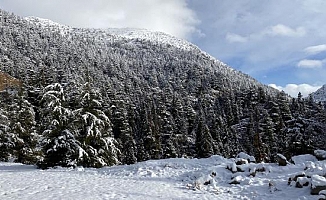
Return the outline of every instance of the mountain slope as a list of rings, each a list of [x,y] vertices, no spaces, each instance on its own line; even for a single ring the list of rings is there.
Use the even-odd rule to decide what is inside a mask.
[[[278,92],[274,89],[263,85],[251,77],[235,70],[218,60],[212,57],[205,52],[201,51],[198,47],[186,41],[166,34],[161,32],[153,32],[142,29],[130,29],[132,28],[117,29],[113,28],[109,29],[85,29],[73,28],[61,25],[46,19],[44,19],[33,17],[27,17],[26,20],[38,26],[40,26],[47,30],[56,31],[62,33],[68,37],[74,34],[85,38],[93,38],[95,45],[101,46],[101,49],[106,47],[102,46],[112,46],[116,43],[120,43],[124,46],[128,47],[128,51],[136,52],[141,48],[151,48],[146,46],[146,42],[155,47],[164,48],[172,53],[177,50],[183,53],[189,52],[194,55],[199,56],[201,60],[205,60],[206,63],[199,67],[210,71],[210,72],[223,74],[234,88],[235,89],[255,87],[254,88],[262,87],[269,93],[275,94]],[[177,59],[178,55],[169,54],[169,59],[173,60]],[[166,59],[158,58],[164,60],[157,67],[166,63]],[[144,54],[141,58],[145,59]],[[156,51],[153,47],[152,51]],[[186,66],[182,66],[182,68],[186,68]],[[139,52],[140,56],[143,53]],[[169,53],[167,51],[163,54]]]
[[[311,94],[313,98],[316,102],[326,102],[326,84],[324,85],[319,89]]]
[[[265,86],[249,76],[235,70],[205,53],[194,45],[187,42],[165,34],[132,29],[110,29],[106,30],[73,28],[38,18],[22,18],[0,10],[0,63],[0,71],[20,80],[23,84],[22,90],[12,94],[2,93],[3,98],[0,102],[0,125],[3,144],[0,148],[0,156],[2,160],[16,159],[20,162],[38,163],[40,167],[59,166],[72,166],[99,167],[121,163],[129,164],[144,160],[177,157],[208,157],[214,154],[219,154],[229,157],[235,155],[240,151],[245,151],[255,156],[258,161],[274,161],[276,153],[281,152],[289,156],[299,153],[307,153],[316,148],[325,148],[326,113],[320,106],[302,99],[294,99],[290,102],[287,95],[272,88]]]

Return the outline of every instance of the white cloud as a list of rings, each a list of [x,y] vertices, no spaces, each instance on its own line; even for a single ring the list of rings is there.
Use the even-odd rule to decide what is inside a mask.
[[[312,11],[313,12],[318,14],[319,13],[325,13],[326,5],[326,4],[325,0],[304,0],[303,2],[302,0],[302,5],[306,8]]]
[[[250,33],[246,36],[242,36],[238,34],[230,33],[228,32],[225,37],[228,42],[233,43],[237,42],[240,43],[244,43],[248,41],[249,40],[252,42],[256,42],[260,40],[264,39],[265,36],[275,36],[294,37],[301,37],[305,35],[306,33],[305,29],[302,27],[298,27],[295,29],[293,29],[289,27],[282,24],[279,24],[274,26],[270,26],[259,31]]]
[[[313,60],[306,59],[299,61],[299,63],[297,65],[297,67],[302,68],[311,68],[309,69],[317,68],[321,68],[323,65],[323,61],[319,60]]]
[[[326,51],[326,44],[321,44],[323,45],[310,46],[304,49],[305,52],[309,54],[318,54],[318,53]]]
[[[227,33],[226,36],[226,40],[230,42],[231,43],[243,43],[247,42],[247,38],[237,34],[231,33]]]
[[[253,76],[259,80],[277,83],[281,85],[291,82],[313,83],[326,81],[319,74],[325,75],[323,68],[317,69],[323,73],[319,73],[317,78],[311,74],[304,77],[300,75],[298,71],[307,71],[298,69],[298,61],[305,59],[323,59],[325,58],[307,57],[307,53],[304,49],[311,46],[321,44],[325,44],[326,26],[326,0],[312,0],[292,1],[276,0],[260,2],[251,0],[228,0],[208,1],[188,0],[192,8],[195,9],[202,22],[198,27],[205,31],[206,38],[196,41],[197,45],[209,52],[213,56],[237,69]],[[285,81],[279,74],[284,72],[292,74]],[[267,73],[268,78],[260,78]],[[322,60],[322,64],[326,66]]]
[[[265,33],[269,35],[278,36],[296,37],[300,37],[305,35],[306,33],[306,32],[305,28],[301,27],[297,27],[296,29],[293,29],[289,27],[282,24],[277,24],[279,25],[272,26],[266,29],[264,32]]]
[[[60,23],[76,27],[109,28],[120,28],[124,27],[137,28],[145,28],[151,30],[165,32],[181,38],[186,38],[193,34],[197,34],[201,32],[196,29],[196,25],[200,22],[194,12],[188,8],[186,0],[118,0],[91,0],[41,0],[0,0],[0,7],[24,16],[32,15],[53,20]]]
[[[307,84],[287,84],[285,87],[279,86],[275,84],[269,84],[269,86],[279,90],[282,91],[282,90],[288,94],[293,97],[297,97],[299,92],[304,96],[302,97],[307,97],[310,93],[314,92],[323,86],[315,86]]]

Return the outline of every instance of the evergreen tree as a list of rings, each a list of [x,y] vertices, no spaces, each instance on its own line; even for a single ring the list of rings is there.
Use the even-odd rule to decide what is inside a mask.
[[[264,129],[264,141],[265,145],[264,154],[266,155],[264,158],[266,163],[267,162],[271,162],[269,161],[276,162],[275,157],[278,152],[278,147],[276,141],[276,136],[275,131],[274,124],[272,120],[269,116],[266,116],[263,129]]]
[[[71,111],[65,107],[65,97],[64,93],[63,88],[60,84],[57,83],[46,86],[44,89],[43,94],[41,101],[43,106],[42,113],[42,129],[44,139],[43,142],[43,147],[44,159],[38,163],[39,167],[43,168],[57,166],[74,166],[78,165],[82,150],[79,143],[76,139],[69,126],[71,115]]]
[[[86,83],[83,88],[79,101],[81,106],[73,112],[75,117],[74,124],[74,132],[75,132],[83,150],[84,150],[83,154],[80,159],[81,160],[77,165],[82,165],[86,167],[100,167],[114,165],[119,163],[118,159],[119,149],[116,147],[117,143],[113,136],[112,129],[112,125],[110,120],[102,110],[101,94],[91,87],[90,83]]]
[[[306,99],[300,94],[290,102],[289,96],[284,93],[263,85],[247,75],[243,74],[208,56],[196,47],[170,37],[159,33],[146,33],[146,40],[134,38],[118,37],[110,31],[91,29],[67,29],[35,19],[25,20],[0,10],[0,80],[0,90],[7,90],[2,92],[0,101],[1,123],[0,148],[3,154],[2,158],[24,162],[31,162],[29,156],[40,158],[32,153],[35,132],[42,134],[44,159],[51,165],[61,165],[65,166],[78,165],[99,167],[119,163],[118,158],[123,163],[132,163],[143,160],[185,156],[209,156],[211,152],[228,157],[244,150],[248,153],[256,156],[259,162],[266,153],[269,158],[276,151],[290,156],[306,148],[303,141],[307,141],[316,148],[325,149],[326,114],[324,108],[314,103],[312,98]],[[3,78],[4,73],[23,81],[28,89],[20,100],[14,95],[22,84],[13,84]],[[55,83],[59,83],[65,92],[60,92]],[[52,89],[43,90],[46,85],[51,85]],[[116,97],[109,96],[114,91]],[[165,43],[160,41],[163,35]]]
[[[0,160],[4,161],[8,161],[9,159],[13,157],[13,150],[15,146],[16,139],[14,134],[11,132],[10,123],[8,116],[7,117],[8,113],[5,111],[0,109]]]
[[[246,130],[246,132],[244,138],[244,143],[245,151],[250,155],[254,155],[254,137],[255,129],[254,131],[255,123],[253,117],[253,115],[251,114],[248,120],[248,124]]]
[[[17,97],[18,104],[17,102],[16,118],[12,120],[13,125],[12,126],[13,132],[17,135],[18,139],[15,147],[15,151],[16,161],[23,163],[32,164],[36,163],[36,159],[40,152],[36,149],[38,144],[39,136],[36,129],[35,112],[32,105],[26,100],[22,91],[21,91]]]
[[[146,109],[146,106],[149,106],[149,102],[144,102],[142,105],[141,103],[139,115],[137,118],[139,128],[139,132],[137,140],[138,142],[137,149],[138,151],[137,156],[137,160],[140,161],[147,160],[153,158],[155,158],[157,145],[156,147],[156,138],[155,138],[152,130],[153,128],[153,122],[152,122],[150,110]]]
[[[179,157],[184,156],[186,156],[188,152],[187,153],[188,140],[187,142],[188,132],[188,121],[186,116],[186,112],[184,108],[184,102],[182,102],[182,98],[174,94],[173,101],[171,108],[171,114],[173,118],[174,122],[174,136],[170,138],[174,138],[174,142],[172,144],[174,145],[175,149],[175,153],[170,153],[170,156],[174,154]]]
[[[203,119],[199,119],[198,125],[196,133],[196,142],[197,156],[200,158],[206,158],[212,156],[214,152],[213,149],[213,143],[212,145],[213,139],[209,131],[208,125],[204,124]]]
[[[128,119],[128,112],[127,112],[125,104],[123,100],[113,100],[113,104],[111,107],[111,120],[113,127],[113,133],[115,138],[118,142],[120,145],[121,155],[121,162],[125,164],[132,164],[137,162],[136,151],[136,144],[133,138],[133,134]]]

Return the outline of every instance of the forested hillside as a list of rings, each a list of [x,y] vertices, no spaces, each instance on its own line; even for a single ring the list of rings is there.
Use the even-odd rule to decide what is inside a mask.
[[[0,158],[5,161],[10,160],[26,163],[37,163],[40,167],[59,166],[74,166],[97,167],[118,164],[129,164],[150,159],[157,159],[175,157],[208,157],[216,153],[230,158],[242,150],[255,156],[258,161],[274,161],[275,153],[282,153],[287,156],[308,152],[315,148],[326,149],[326,115],[324,107],[311,99],[303,99],[300,95],[295,99],[262,84],[250,77],[229,67],[187,42],[162,33],[154,33],[143,30],[121,29],[98,30],[94,29],[78,29],[60,25],[47,20],[32,18],[24,19],[0,10],[0,69],[3,76],[11,76],[13,80],[19,80],[21,84],[10,85],[1,92],[0,101]]]
[[[315,100],[313,101],[320,102],[321,102],[325,104],[326,102],[326,84],[324,85],[316,91],[311,94],[313,99]]]

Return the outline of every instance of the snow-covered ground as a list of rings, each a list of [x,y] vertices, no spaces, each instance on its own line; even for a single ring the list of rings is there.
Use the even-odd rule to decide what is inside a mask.
[[[311,199],[318,199],[319,195],[310,195],[310,185],[302,188],[296,188],[294,182],[288,184],[288,179],[303,172],[307,175],[319,175],[326,174],[326,161],[318,161],[310,156],[303,156],[295,159],[296,165],[292,164],[283,167],[276,164],[260,164],[248,163],[236,166],[246,172],[233,173],[226,168],[234,165],[235,159],[227,159],[217,156],[205,159],[178,159],[152,160],[131,165],[107,167],[100,169],[90,169],[80,168],[70,169],[62,168],[43,170],[30,166],[14,163],[0,163],[0,199],[122,199],[216,199],[247,199],[276,200]],[[239,181],[241,184],[228,184],[233,180]],[[255,175],[250,175],[253,171],[257,171]],[[261,172],[257,169],[266,169]]]

